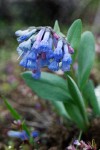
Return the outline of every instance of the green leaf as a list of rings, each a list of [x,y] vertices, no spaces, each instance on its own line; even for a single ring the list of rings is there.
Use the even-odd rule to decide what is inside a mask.
[[[60,36],[65,37],[65,36],[60,30],[59,24],[57,20],[56,19],[54,26],[54,31]]]
[[[79,89],[74,80],[68,75],[67,74],[68,85],[70,93],[73,99],[75,104],[76,104],[80,111],[81,115],[82,115],[85,122],[88,127],[88,120],[85,106],[83,98]]]
[[[21,119],[21,117],[17,112],[10,104],[5,98],[3,98],[6,106],[11,113],[14,118],[14,119],[19,120]]]
[[[93,112],[97,115],[100,115],[100,108],[95,94],[94,90],[94,86],[92,81],[90,79],[85,86],[83,90],[83,93],[85,98],[89,103],[92,107],[93,108]]]
[[[71,120],[75,122],[80,129],[84,131],[88,128],[87,127],[82,116],[78,107],[78,106],[72,103],[68,103],[70,102],[66,103],[64,104],[66,105],[64,105],[68,114],[69,115]]]
[[[26,131],[26,132],[30,137],[30,133],[28,128],[26,124],[23,122],[22,125],[22,129]]]
[[[17,112],[10,104],[3,96],[4,102],[5,104],[8,109],[11,113],[11,115],[12,115],[14,119],[19,120],[21,120],[21,117]],[[30,134],[30,133],[25,123],[23,121],[22,125],[23,131],[24,129],[29,136]]]
[[[75,50],[77,50],[79,46],[81,36],[82,28],[82,23],[80,19],[76,19],[78,20],[75,20],[69,29],[67,33],[67,40]]]
[[[35,80],[32,76],[32,73],[28,71],[24,73],[22,73],[22,77],[25,81],[28,86],[36,93],[37,93],[37,95],[44,99],[52,101],[57,101],[55,100],[59,101],[58,100],[60,101],[65,102],[72,99],[71,98],[71,97],[68,91],[67,85],[65,80],[58,76],[50,73],[42,72],[41,77],[39,80]]]
[[[95,56],[95,42],[94,37],[92,33],[88,31],[87,31],[83,33],[81,38],[78,54],[78,83],[80,88],[82,89],[85,85],[88,78],[90,74],[91,68],[92,68]]]
[[[98,87],[95,87],[94,91],[95,89],[95,93],[97,100],[99,106],[98,106],[100,110],[100,85],[96,86]]]
[[[57,20],[56,19],[54,26],[54,31],[59,34],[60,32],[60,28]]]
[[[70,119],[70,118],[65,108],[63,103],[59,101],[52,101],[52,103],[54,106],[59,115],[60,115],[68,119]]]

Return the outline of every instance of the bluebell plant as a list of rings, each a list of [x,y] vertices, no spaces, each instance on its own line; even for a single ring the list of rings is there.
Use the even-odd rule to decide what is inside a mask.
[[[62,33],[59,26],[57,21],[55,22],[54,29],[48,26],[44,27],[40,26],[41,27],[31,27],[25,30],[19,30],[14,33],[18,36],[18,40],[19,44],[17,50],[19,54],[19,58],[21,59],[19,64],[23,67],[30,70],[22,74],[22,76],[28,86],[42,98],[51,101],[56,108],[59,113],[60,114],[68,119],[70,119],[76,123],[78,127],[85,131],[89,127],[89,122],[87,108],[85,100],[92,99],[89,103],[91,103],[93,110],[96,115],[100,115],[100,110],[93,88],[92,82],[88,80],[89,76],[94,60],[95,53],[95,49],[94,44],[95,46],[94,38],[91,32],[87,31],[81,35],[82,29],[82,23],[80,19],[78,19],[72,24],[67,33],[67,36]],[[56,75],[49,73],[43,72],[41,69],[46,66],[49,70],[54,71],[62,70],[66,79],[66,80]],[[74,69],[74,64],[77,63],[77,69]],[[90,91],[93,94],[89,95]],[[33,80],[37,78],[39,80]],[[87,57],[90,56],[92,57]],[[72,61],[73,58],[73,63]]]
[[[57,71],[60,69],[64,71],[68,71],[70,70],[70,66],[72,62],[71,54],[74,53],[74,50],[66,40],[64,37],[60,36],[50,27],[32,27],[34,28],[29,28],[26,30],[19,30],[15,32],[16,36],[18,36],[17,40],[19,43],[19,45],[17,49],[19,56],[21,59],[20,63],[19,64],[23,67],[28,69],[32,71],[32,74],[33,78],[38,79],[40,78],[41,74],[41,68],[46,67],[47,67],[52,71]]]
[[[95,43],[93,34],[89,31],[83,32],[82,34],[82,23],[80,19],[78,19],[72,24],[67,33],[66,37],[60,30],[58,23],[56,21],[55,24],[54,29],[48,26],[44,27],[40,26],[41,27],[31,27],[25,30],[20,30],[16,31],[17,40],[19,44],[17,48],[17,51],[19,55],[18,59],[20,59],[20,65],[25,68],[29,70],[21,74],[27,85],[39,96],[43,99],[51,101],[51,102],[61,117],[69,122],[69,119],[72,123],[74,122],[80,130],[80,133],[87,131],[90,125],[90,121],[93,116],[100,116],[100,107],[99,102],[96,97],[93,84],[89,77],[93,64],[95,56]],[[28,139],[29,135],[31,137],[37,136],[37,132],[29,132],[24,124],[22,131],[9,131],[8,134],[10,136],[19,138],[23,140]],[[64,74],[64,78],[52,73],[44,72],[41,70],[46,66],[49,70],[54,71],[62,70]],[[7,101],[5,101],[6,105],[15,118],[16,119],[20,119],[20,117],[10,105]],[[92,110],[90,115],[87,108],[89,108]],[[77,64],[77,69],[75,69],[74,64]]]

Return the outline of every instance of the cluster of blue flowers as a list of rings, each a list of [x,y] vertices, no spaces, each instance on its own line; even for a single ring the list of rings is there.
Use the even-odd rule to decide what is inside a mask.
[[[23,141],[29,140],[29,136],[27,134],[24,130],[22,131],[16,131],[10,130],[12,131],[8,131],[8,136],[11,137],[18,138],[22,140]],[[39,135],[40,134],[36,131],[33,131],[31,134],[32,139],[33,138],[37,138]]]
[[[20,65],[32,71],[32,74],[33,78],[38,79],[40,78],[41,74],[41,68],[46,67],[47,67],[52,71],[57,71],[60,69],[65,72],[70,70],[70,66],[72,62],[71,54],[74,52],[73,48],[68,44],[64,37],[60,37],[51,27],[32,27],[26,30],[19,30],[15,33],[18,37],[17,39],[19,43],[19,45],[17,49],[19,56],[20,59],[21,57]]]

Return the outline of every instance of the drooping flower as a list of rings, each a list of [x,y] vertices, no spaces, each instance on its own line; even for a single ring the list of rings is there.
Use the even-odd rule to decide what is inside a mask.
[[[51,71],[58,71],[59,69],[59,65],[57,61],[55,60],[53,60],[48,67]]]
[[[65,44],[64,47],[64,53],[62,61],[62,70],[65,71],[69,71],[70,69],[70,65],[72,62],[71,54],[68,52],[68,45]]]
[[[65,38],[60,36],[50,27],[34,27],[26,30],[19,30],[15,33],[18,37],[18,42],[20,42],[19,47],[18,45],[17,51],[19,55],[19,59],[20,57],[21,59],[19,64],[23,67],[28,69],[32,71],[32,77],[36,79],[39,79],[41,75],[41,68],[46,67],[51,70],[53,71],[57,71],[60,69],[65,72],[70,70],[70,66],[72,62],[71,54],[75,51],[73,49],[70,45],[65,39]]]
[[[33,131],[31,134],[31,136],[35,138],[39,136],[39,135],[38,131]]]
[[[9,137],[18,138],[22,140],[23,141],[27,140],[29,138],[26,132],[24,131],[16,131],[10,130],[12,131],[8,131],[8,135]]]
[[[25,32],[23,31],[19,31],[18,33],[18,30],[15,34],[20,37],[17,38],[18,43],[19,42],[22,42],[30,38],[32,34],[34,34],[36,31],[36,29],[34,29],[30,31],[29,30],[25,30]]]
[[[33,70],[32,73],[32,77],[35,79],[39,79],[41,75],[41,73],[39,69],[35,70]]]
[[[17,131],[9,130],[11,131],[7,131],[9,132],[7,133],[9,137],[16,138],[18,138],[22,140],[23,141],[28,140],[30,138],[27,134],[26,131],[22,130],[24,131]],[[34,131],[30,133],[32,134],[30,136],[34,138],[38,137],[39,135],[38,131]]]
[[[28,61],[26,57],[23,57],[19,64],[21,64],[19,65],[25,68],[27,68],[27,63]]]
[[[28,40],[23,42],[19,44],[19,48],[24,52],[26,52],[31,49],[31,40],[30,39]]]
[[[36,36],[36,40],[35,40],[33,44],[32,42],[33,45],[31,49],[32,50],[36,53],[39,53],[40,49],[40,43],[42,39],[43,35],[45,31],[45,28],[42,28],[38,33]]]
[[[15,35],[19,37],[28,33],[29,29],[25,29],[27,30],[22,30],[24,31],[20,30],[17,31],[16,30]]]
[[[54,55],[54,56],[57,61],[61,61],[59,60],[62,59],[63,55],[63,41],[62,40],[63,39],[59,40],[57,44],[57,48],[55,48]]]
[[[43,39],[40,43],[40,47],[39,48],[41,52],[45,52],[46,54],[50,49],[49,42],[50,34],[50,30],[48,29],[46,29],[46,31],[44,35]]]

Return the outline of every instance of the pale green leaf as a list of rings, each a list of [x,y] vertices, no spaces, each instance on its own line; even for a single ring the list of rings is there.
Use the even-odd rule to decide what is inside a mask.
[[[83,118],[85,123],[88,125],[88,120],[85,106],[83,98],[79,89],[74,80],[68,75],[67,74],[67,78],[69,90],[72,97],[74,101],[74,102],[77,106],[78,107]]]
[[[94,86],[92,81],[90,79],[85,86],[83,90],[83,93],[85,98],[89,103],[92,107],[93,108],[93,112],[97,115],[100,115],[100,106],[99,106],[97,98],[94,91]]]
[[[68,119],[70,119],[70,118],[64,106],[63,102],[59,101],[52,101],[52,103],[54,106],[59,115],[60,115]]]
[[[79,46],[81,36],[82,28],[82,23],[80,19],[77,19],[77,21],[76,19],[70,27],[67,33],[67,40],[75,50],[77,50]]]
[[[87,125],[86,125],[84,120],[77,105],[76,105],[72,103],[65,103],[65,107],[67,112],[70,117],[71,121],[75,122],[76,124],[81,130],[85,131],[87,127]]]
[[[59,34],[60,32],[60,28],[57,20],[56,19],[54,26],[54,31]]]
[[[79,86],[81,89],[85,86],[86,82],[87,81],[90,74],[91,69],[93,65],[95,56],[95,42],[94,37],[92,33],[88,31],[87,31],[83,33],[81,38],[78,54],[78,82]]]
[[[60,36],[65,37],[65,36],[60,30],[59,24],[57,20],[56,19],[54,26],[54,31]]]
[[[27,71],[28,72],[22,73],[22,77],[25,81],[26,83],[37,95],[46,100],[55,101],[60,101],[65,102],[72,99],[71,98],[71,97],[68,91],[67,85],[65,80],[62,78],[56,75],[50,73],[42,72],[41,77],[39,80],[35,80],[32,76],[32,73]]]

